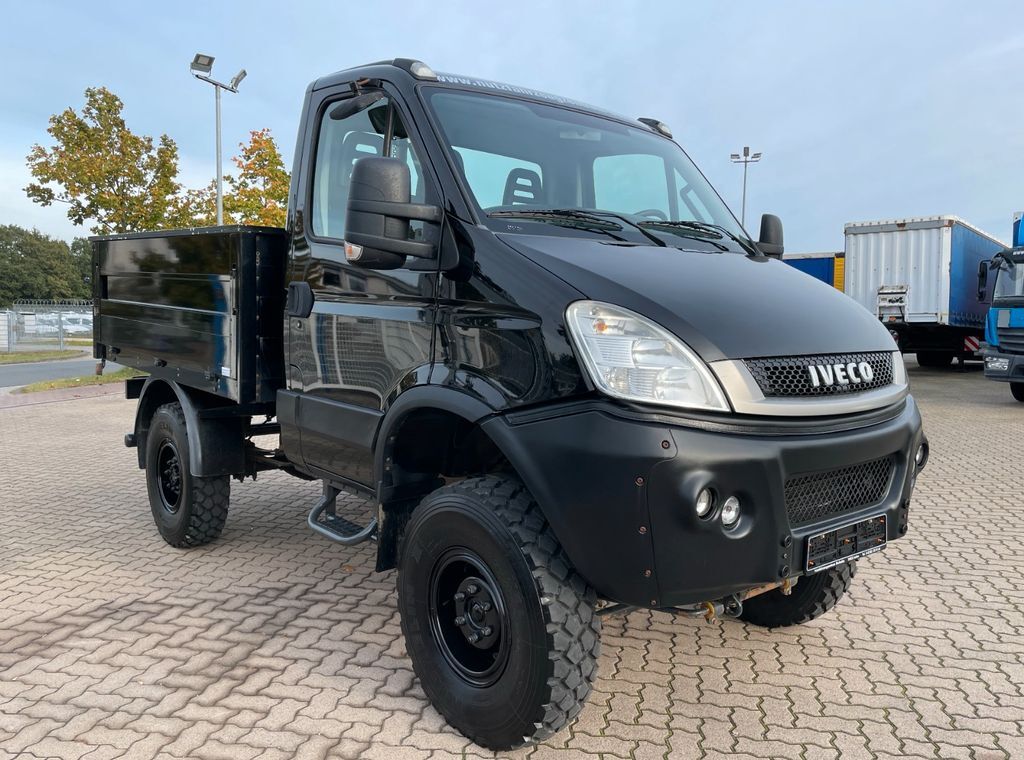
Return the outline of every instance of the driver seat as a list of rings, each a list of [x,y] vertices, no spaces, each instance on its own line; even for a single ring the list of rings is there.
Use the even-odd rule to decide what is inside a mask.
[[[515,168],[510,171],[506,181],[503,196],[503,205],[507,206],[520,205],[544,205],[543,190],[541,176],[535,171],[523,168]]]

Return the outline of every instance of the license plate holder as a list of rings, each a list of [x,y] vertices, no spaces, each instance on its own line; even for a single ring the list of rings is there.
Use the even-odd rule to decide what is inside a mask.
[[[810,574],[821,572],[850,559],[866,556],[882,550],[887,544],[887,531],[886,514],[878,515],[838,528],[808,537],[806,542],[805,563],[805,573]]]

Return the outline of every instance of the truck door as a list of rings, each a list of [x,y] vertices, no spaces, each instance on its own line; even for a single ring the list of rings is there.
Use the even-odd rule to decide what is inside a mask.
[[[348,85],[314,94],[306,124],[304,174],[296,203],[290,288],[309,286],[315,300],[310,315],[287,317],[290,368],[289,389],[302,391],[298,412],[302,457],[309,468],[367,486],[374,482],[372,444],[382,414],[401,389],[427,382],[432,354],[438,277],[435,265],[431,271],[413,271],[408,268],[380,271],[368,269],[347,262],[344,248],[345,218],[351,172],[355,161],[368,156],[388,156],[406,161],[411,171],[413,202],[439,203],[436,180],[419,157],[425,155],[404,127],[410,123],[395,95],[379,90],[380,99],[355,113],[345,114],[344,102],[354,96],[354,89]],[[363,88],[360,96],[374,91]]]

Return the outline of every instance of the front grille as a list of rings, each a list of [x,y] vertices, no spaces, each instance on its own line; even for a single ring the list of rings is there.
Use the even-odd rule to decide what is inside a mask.
[[[1016,353],[1024,353],[1024,328],[1016,327],[997,327],[997,335],[999,347],[1006,351]]]
[[[798,397],[829,396],[861,392],[890,385],[893,381],[892,353],[888,352],[858,353],[748,359],[744,361],[765,397]],[[838,382],[814,386],[808,368],[812,366],[824,366],[858,364],[865,362],[872,368],[872,379],[866,382],[842,384]]]
[[[787,511],[791,525],[797,525],[814,521],[880,502],[887,492],[895,469],[895,457],[891,455],[868,462],[833,470],[797,476],[787,480],[785,484],[785,498]]]

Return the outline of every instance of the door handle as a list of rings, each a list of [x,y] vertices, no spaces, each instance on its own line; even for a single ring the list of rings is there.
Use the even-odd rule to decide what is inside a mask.
[[[290,317],[308,318],[312,311],[315,300],[314,293],[308,283],[304,281],[294,281],[289,284],[288,288],[286,306],[287,312]]]

